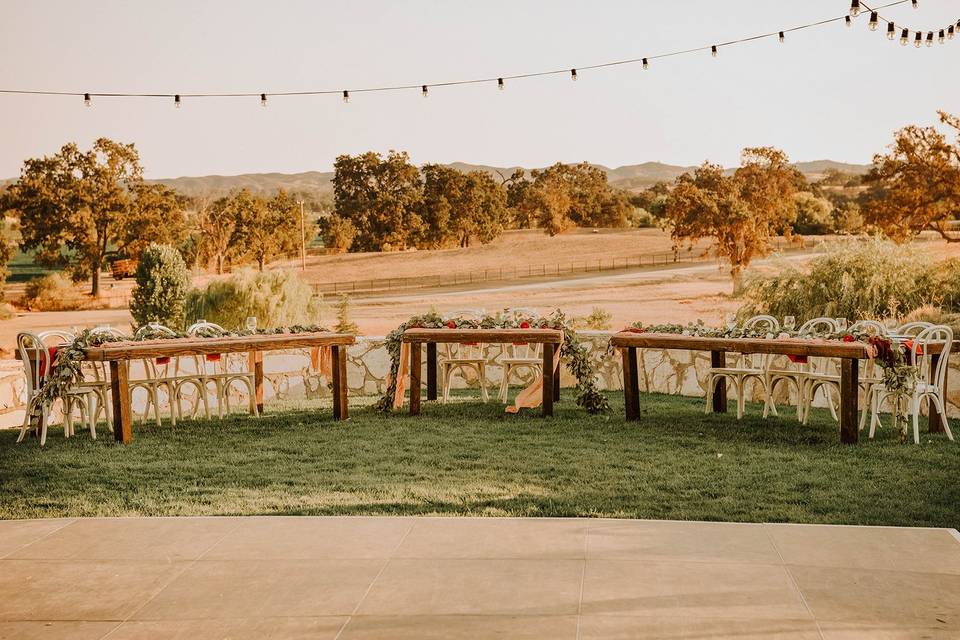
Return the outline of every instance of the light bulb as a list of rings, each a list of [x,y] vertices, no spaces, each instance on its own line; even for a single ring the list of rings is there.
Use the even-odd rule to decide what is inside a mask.
[[[875,31],[878,26],[878,13],[874,10],[871,14],[869,22],[869,27],[871,31]]]
[[[852,20],[850,16],[848,15],[849,16],[845,16],[845,24],[847,28],[852,27]]]
[[[342,95],[342,99],[344,103],[349,103],[349,99],[350,99],[348,90],[343,90]]]
[[[941,29],[939,32],[938,36],[938,40],[941,45],[945,43],[945,30]]]
[[[933,31],[929,31],[927,35],[926,41],[926,45],[927,47],[931,47],[933,43],[934,37]]]
[[[916,32],[914,41],[915,47],[919,48],[922,44],[922,33],[918,31],[919,32]]]
[[[849,15],[852,17],[857,17],[860,12],[860,4],[859,0],[852,0]]]
[[[261,106],[265,108],[267,105],[267,97],[265,93],[261,93],[260,96],[260,100]]]
[[[912,7],[915,9],[917,9],[919,5],[919,4],[918,0],[912,0]]]
[[[955,34],[955,28],[952,24],[947,30],[948,36],[949,39],[953,39],[953,38]]]
[[[901,33],[900,44],[903,46],[907,46],[909,39],[909,29],[903,29]]]
[[[716,58],[718,55],[718,49],[716,45],[712,45],[714,46],[711,46],[711,53],[712,57]]]
[[[780,31],[778,35],[778,39],[780,43],[783,43],[785,40],[785,35],[783,31]]]
[[[421,92],[422,90],[422,97],[427,99],[428,95],[428,86],[426,85],[422,85]]]
[[[181,106],[181,98],[179,94],[176,94],[174,100],[175,104],[175,108],[180,108]]]
[[[85,93],[84,96],[84,103],[86,107],[91,107],[92,105],[91,95],[89,93]]]
[[[642,68],[646,71],[649,67],[648,59],[647,58],[643,58],[642,61]]]
[[[505,90],[505,85],[504,80],[501,76],[501,78],[498,78],[498,89],[501,90]]]
[[[892,41],[895,37],[895,24],[889,21],[887,29],[887,38]]]

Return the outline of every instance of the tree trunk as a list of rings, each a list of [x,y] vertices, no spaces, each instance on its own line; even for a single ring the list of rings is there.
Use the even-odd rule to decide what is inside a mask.
[[[733,283],[733,295],[737,296],[741,294],[743,290],[743,273],[742,266],[738,265],[733,265],[731,268],[731,276]]]
[[[216,270],[218,275],[223,275],[223,257],[221,253],[216,256]]]
[[[91,296],[95,298],[99,296],[99,286],[100,268],[99,263],[94,266],[92,273],[92,279]]]
[[[264,257],[260,256],[259,258],[258,256],[258,261],[259,271],[262,272],[264,271],[264,267],[265,263]]]

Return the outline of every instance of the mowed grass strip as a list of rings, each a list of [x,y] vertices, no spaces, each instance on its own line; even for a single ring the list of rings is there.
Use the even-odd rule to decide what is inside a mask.
[[[793,410],[785,407],[780,418],[761,419],[756,405],[740,423],[731,415],[703,415],[703,400],[661,395],[642,395],[642,422],[625,424],[621,394],[610,394],[613,413],[591,417],[575,405],[568,392],[551,419],[542,419],[537,411],[507,416],[498,403],[483,404],[468,396],[446,406],[427,402],[419,419],[399,412],[383,416],[370,407],[353,407],[348,423],[333,423],[325,406],[274,411],[257,420],[240,414],[221,420],[182,421],[175,429],[135,423],[133,446],[117,446],[102,425],[98,442],[83,431],[68,441],[54,428],[42,450],[32,438],[16,446],[16,431],[0,431],[0,517],[239,515],[264,514],[364,515],[580,516],[727,521],[826,523],[955,527],[960,523],[960,444],[924,432],[921,446],[901,443],[889,426],[855,447],[838,444],[837,426],[824,411],[815,412],[809,427],[797,424]]]

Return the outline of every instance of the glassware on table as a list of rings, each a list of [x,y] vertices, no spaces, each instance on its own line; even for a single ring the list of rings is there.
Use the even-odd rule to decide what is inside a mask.
[[[845,331],[848,327],[848,321],[846,317],[839,317],[835,319],[837,325],[838,331]]]
[[[789,332],[794,330],[796,327],[796,321],[795,316],[789,315],[784,317],[784,329]]]
[[[246,318],[245,325],[246,330],[252,333],[256,333],[257,329],[257,318],[254,316],[250,316]]]
[[[729,313],[725,315],[725,321],[727,329],[732,331],[737,327],[736,314],[734,313]]]

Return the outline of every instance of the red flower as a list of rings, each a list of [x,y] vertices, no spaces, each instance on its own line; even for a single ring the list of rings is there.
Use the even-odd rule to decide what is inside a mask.
[[[529,322],[525,321],[524,321],[520,323],[519,327],[522,329],[526,329],[530,328],[530,326]]]
[[[848,334],[843,336],[842,340],[845,342],[855,342],[855,338],[852,334]]]
[[[455,329],[456,327],[456,323],[452,320],[447,322],[446,326],[451,329]]]

